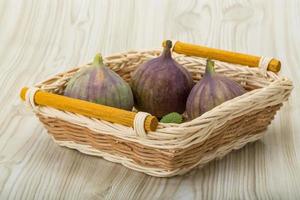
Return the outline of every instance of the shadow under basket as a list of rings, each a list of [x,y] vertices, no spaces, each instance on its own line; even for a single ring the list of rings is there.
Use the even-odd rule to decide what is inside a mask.
[[[129,168],[157,177],[169,177],[185,173],[196,167],[200,167],[214,159],[222,157],[234,149],[238,149],[250,142],[260,139],[284,101],[286,101],[293,87],[291,81],[269,71],[263,72],[258,68],[251,68],[244,66],[217,61],[215,60],[216,72],[224,75],[240,83],[248,92],[243,95],[228,101],[216,107],[212,110],[193,120],[179,124],[169,124],[159,123],[156,131],[148,131],[146,135],[137,135],[134,128],[53,108],[49,106],[30,105],[55,142],[60,145],[75,149],[85,154],[103,157],[104,159],[121,164]],[[104,60],[107,65],[127,81],[130,81],[131,74],[138,65],[159,55],[160,51],[154,50],[151,51],[128,52],[107,57]],[[57,75],[35,86],[39,89],[50,93],[62,94],[69,79],[79,70],[89,65],[85,65]],[[173,58],[191,73],[195,82],[202,78],[205,68],[206,59],[173,53]]]

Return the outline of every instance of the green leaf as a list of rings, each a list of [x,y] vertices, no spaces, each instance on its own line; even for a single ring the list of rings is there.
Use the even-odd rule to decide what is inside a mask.
[[[165,123],[175,123],[179,124],[182,123],[183,120],[182,115],[178,114],[180,113],[173,112],[171,113],[170,113],[162,117],[162,120],[161,118],[160,122]]]

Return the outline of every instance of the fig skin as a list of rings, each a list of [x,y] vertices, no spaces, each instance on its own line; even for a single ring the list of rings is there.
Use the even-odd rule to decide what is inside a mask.
[[[214,67],[214,62],[208,59],[207,62],[205,73],[203,77],[193,88],[189,95],[186,105],[186,112],[189,120],[196,118],[206,112],[210,110],[224,102],[246,93],[246,90],[238,83],[226,77],[216,73]]]
[[[131,82],[131,86],[134,97],[135,106],[138,110],[147,112],[159,118],[171,112],[184,113],[187,98],[194,84],[193,80],[189,72],[172,58],[171,52],[172,42],[168,40],[162,54],[158,57],[150,60],[139,66],[132,75]]]
[[[127,110],[132,110],[134,104],[132,91],[128,83],[123,80],[120,76],[110,69],[103,64],[102,56],[99,54],[97,54],[92,65],[80,71],[73,76],[69,81],[64,91],[64,95],[70,97],[88,101],[95,103],[109,106]]]

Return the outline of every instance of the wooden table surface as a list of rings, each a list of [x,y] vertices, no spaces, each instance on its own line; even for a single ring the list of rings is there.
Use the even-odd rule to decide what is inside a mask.
[[[264,0],[236,0],[224,1],[218,0],[188,1],[184,0],[164,1],[142,1],[116,0],[110,1],[82,0],[0,0],[0,85],[1,89],[0,102],[0,199],[164,199],[300,199],[300,67],[300,2],[296,0]],[[76,151],[60,147],[52,141],[41,124],[20,100],[18,94],[22,86],[30,86],[52,75],[91,60],[95,53],[100,51],[105,55],[128,50],[158,48],[166,38],[201,44],[213,47],[260,55],[273,56],[283,61],[281,75],[292,79],[295,87],[289,101],[285,103],[261,141],[256,142],[230,154],[221,160],[212,162],[203,168],[186,175],[168,179],[151,177],[128,169],[120,165],[109,162],[97,157],[87,156]]]

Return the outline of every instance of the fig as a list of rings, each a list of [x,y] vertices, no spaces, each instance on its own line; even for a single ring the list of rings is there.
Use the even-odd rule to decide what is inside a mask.
[[[103,60],[101,54],[97,54],[94,59],[93,63],[88,67],[77,72],[69,81],[64,91],[64,95],[70,97],[88,101],[95,103],[109,106],[127,110],[132,110],[134,104],[132,91],[128,83],[123,80],[120,76],[103,64]]]
[[[163,51],[159,57],[150,60],[140,65],[134,72],[131,79],[131,87],[133,92],[135,103],[135,107],[139,110],[147,112],[160,118],[165,115],[172,112],[182,113],[184,112],[187,98],[194,84],[190,73],[173,59],[171,54],[172,42],[167,40]]]
[[[245,93],[246,91],[240,84],[230,79],[215,72],[214,62],[208,59],[207,62],[204,76],[193,88],[188,97],[186,105],[186,112],[189,120],[193,119],[212,109],[217,106],[226,101],[232,99]]]

